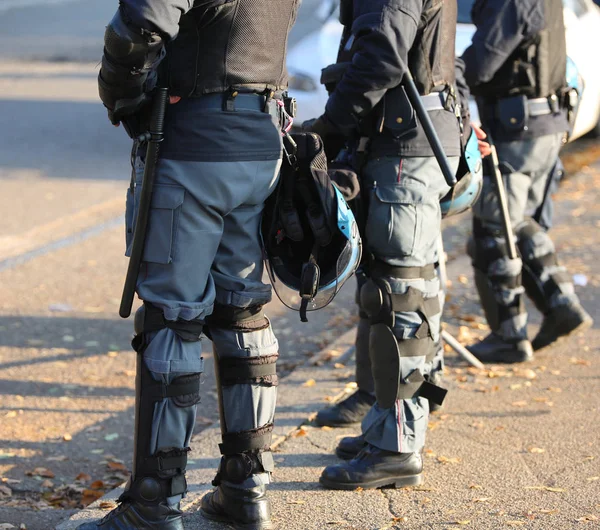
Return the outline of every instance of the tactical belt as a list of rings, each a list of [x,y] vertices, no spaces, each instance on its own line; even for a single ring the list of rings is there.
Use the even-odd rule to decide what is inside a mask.
[[[442,92],[436,92],[421,96],[421,100],[426,111],[443,110],[453,110],[447,108],[447,100],[449,96],[447,90]]]
[[[272,114],[276,114],[278,109],[277,100],[282,98],[278,96],[270,98],[263,94],[253,93],[241,93],[234,91],[229,92],[204,95],[194,98],[194,106],[201,109],[212,110],[216,109],[226,111],[252,110],[253,111],[266,112]]]
[[[556,95],[545,98],[536,98],[527,100],[527,104],[528,112],[529,116],[539,116],[553,114],[557,114],[560,110],[560,105]]]

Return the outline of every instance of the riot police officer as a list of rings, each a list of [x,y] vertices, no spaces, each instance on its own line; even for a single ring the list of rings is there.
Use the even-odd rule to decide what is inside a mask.
[[[478,292],[491,332],[483,341],[469,349],[483,362],[519,362],[531,359],[534,351],[549,345],[559,338],[590,326],[593,321],[578,301],[569,273],[558,262],[553,242],[540,224],[540,215],[554,179],[552,173],[559,170],[558,153],[569,125],[566,117],[572,103],[566,83],[566,52],[562,2],[558,0],[477,0],[471,11],[476,29],[471,46],[464,52],[465,76],[472,92],[477,98],[482,123],[495,142],[503,178],[507,190],[509,215],[520,256],[510,259],[502,231],[501,210],[489,177],[484,180],[484,191],[474,208],[473,235],[469,245]],[[527,294],[544,316],[540,331],[530,343],[527,334],[527,317],[522,298],[523,293]]]
[[[213,484],[217,487],[202,499],[202,512],[205,517],[249,529],[272,528],[266,489],[274,463],[269,451],[276,397],[278,344],[262,308],[271,298],[271,288],[262,283],[262,253],[259,228],[264,201],[275,187],[281,161],[280,101],[287,84],[285,57],[288,33],[296,16],[299,0],[281,0],[275,4],[266,0],[168,0],[121,0],[118,11],[106,29],[104,54],[99,77],[100,94],[113,124],[122,123],[133,138],[141,131],[151,91],[155,85],[168,86],[172,98],[165,119],[165,139],[161,146],[141,272],[136,290],[144,305],[136,314],[134,346],[139,358],[136,385],[134,461],[132,475],[117,508],[101,520],[81,526],[84,530],[148,529],[179,530],[183,528],[180,500],[186,491],[186,460],[200,396],[200,376],[203,370],[200,336],[204,332],[213,342],[221,408],[222,459]],[[144,162],[139,149],[127,205],[127,234],[132,234]]]
[[[362,424],[362,435],[344,440],[337,452],[351,461],[325,468],[320,480],[326,488],[345,489],[414,485],[422,481],[422,451],[425,440],[430,402],[440,402],[445,392],[428,380],[437,361],[441,311],[440,287],[434,268],[441,221],[440,200],[449,189],[401,82],[407,69],[411,72],[452,167],[457,170],[460,152],[460,133],[454,89],[454,45],[457,10],[455,1],[411,0],[398,3],[391,0],[347,0],[341,2],[341,21],[345,27],[337,64],[325,70],[322,79],[331,90],[325,113],[309,126],[326,139],[341,135],[351,140],[350,162],[360,174],[362,203],[365,207],[362,231],[365,253],[359,297],[361,317],[357,346],[368,353],[372,374],[372,387],[363,388],[353,399],[362,401],[351,417],[360,417],[369,406]]]

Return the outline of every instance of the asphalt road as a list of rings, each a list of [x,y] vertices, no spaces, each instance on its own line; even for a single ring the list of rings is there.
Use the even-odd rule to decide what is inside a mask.
[[[75,0],[53,4],[40,0],[34,6],[5,9],[7,2],[0,1],[0,201],[0,482],[0,524],[26,524],[29,530],[46,530],[71,513],[82,498],[87,501],[121,481],[130,459],[134,356],[129,346],[132,324],[116,316],[125,267],[123,225],[124,194],[129,176],[129,142],[123,131],[111,128],[97,96],[95,79],[103,29],[116,7],[116,2]],[[281,343],[281,373],[305,377],[292,369],[354,325],[353,290],[350,284],[333,304],[306,325],[276,302],[267,308]],[[596,187],[589,186],[571,201],[579,236],[577,240],[563,227],[561,246],[577,270],[589,276],[590,284],[584,293],[586,304],[594,304],[598,255],[588,252],[598,222],[593,199]],[[209,344],[205,346],[207,370],[196,431],[201,433],[215,428],[216,408]],[[449,234],[449,255],[462,253],[465,225],[458,223]],[[456,291],[456,315],[473,313],[472,293]],[[313,23],[311,15],[317,0],[305,2],[294,39]],[[597,373],[590,370],[589,395],[597,395]],[[202,445],[213,439],[197,436],[197,454],[211,453]],[[289,397],[288,411],[294,411],[294,401],[307,394],[299,380],[300,397]],[[308,453],[309,446],[294,446],[292,439],[286,451]],[[466,428],[457,414],[451,426],[460,432]],[[310,471],[311,477],[325,460],[324,451]],[[460,448],[453,444],[452,451],[435,448],[442,454],[454,454]],[[597,424],[591,423],[585,433],[597,435]],[[321,442],[328,452],[336,438]],[[579,202],[587,200],[583,212]],[[573,349],[584,347],[573,341]]]

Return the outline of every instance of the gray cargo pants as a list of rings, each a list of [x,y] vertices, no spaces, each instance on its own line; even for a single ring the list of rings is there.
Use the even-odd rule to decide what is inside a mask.
[[[386,328],[371,324],[369,332],[369,351],[377,401],[362,422],[362,429],[368,443],[385,450],[400,452],[415,452],[423,449],[428,421],[429,401],[421,396],[397,399],[382,406],[381,397],[387,394],[386,401],[389,401],[389,385],[397,386],[401,395],[404,385],[413,385],[429,373],[435,363],[440,330],[442,295],[436,273],[420,275],[415,272],[421,270],[433,271],[441,228],[440,199],[450,190],[434,157],[415,157],[409,158],[387,157],[370,160],[363,171],[362,185],[369,198],[365,237],[368,252],[372,255],[371,263],[382,263],[383,267],[369,266],[370,279],[389,286],[391,295],[399,301],[400,310],[393,310],[392,337],[397,345],[397,351]],[[397,373],[389,374],[393,368],[387,361],[399,358]],[[404,268],[412,268],[411,277],[398,277]],[[455,170],[458,166],[458,157],[452,157],[449,162]]]
[[[236,308],[245,308],[265,305],[271,298],[271,288],[262,282],[263,262],[260,227],[263,204],[276,185],[281,160],[213,162],[160,159],[158,165],[143,261],[137,284],[137,291],[141,299],[161,309],[166,320],[204,320],[212,313],[214,304]],[[222,389],[224,434],[251,431],[272,425],[276,399],[276,385],[245,382],[238,384],[229,384]],[[201,343],[183,340],[173,329],[167,327],[147,337],[142,359],[155,380],[168,384],[178,377],[202,372]],[[168,448],[186,448],[193,433],[197,404],[190,405],[171,398],[165,398],[158,401],[154,409],[149,455]],[[267,320],[266,325],[254,332],[216,327],[208,330],[216,351],[215,362],[238,358],[271,357],[278,355],[278,343]],[[268,483],[269,473],[255,474],[236,487],[248,487]],[[132,234],[133,220],[140,192],[130,199],[127,210],[128,234]],[[139,191],[143,172],[143,163],[138,159],[135,164]]]
[[[475,270],[487,277],[489,289],[479,289],[482,302],[491,329],[507,340],[519,340],[527,337],[527,315],[520,295],[525,291],[543,314],[558,306],[578,301],[571,279],[564,268],[557,261],[554,244],[547,233],[532,217],[544,201],[546,190],[562,144],[562,134],[554,134],[522,141],[500,142],[496,145],[500,166],[507,192],[508,208],[520,255],[519,259],[509,260],[501,228],[500,210],[496,193],[490,175],[485,175],[481,196],[473,208],[474,230],[473,240],[469,246]]]

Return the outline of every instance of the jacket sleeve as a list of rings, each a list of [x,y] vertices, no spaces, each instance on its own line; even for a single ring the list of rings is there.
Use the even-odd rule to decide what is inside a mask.
[[[399,85],[405,72],[409,51],[415,38],[423,2],[416,0],[370,0],[356,3],[361,5],[361,10],[355,18],[349,43],[354,51],[352,61],[335,90],[331,95],[326,106],[326,116],[343,134],[350,134],[361,119],[367,115],[383,97],[386,91]]]
[[[465,78],[471,89],[476,86],[490,81],[524,39],[543,29],[543,2],[527,0],[489,0],[484,3],[474,19],[477,28],[470,47],[466,49],[462,57],[465,63]]]
[[[124,17],[134,25],[138,27],[159,33],[164,39],[168,41],[176,38],[179,30],[179,23],[181,16],[188,12],[193,6],[195,0],[120,0],[120,4]]]

